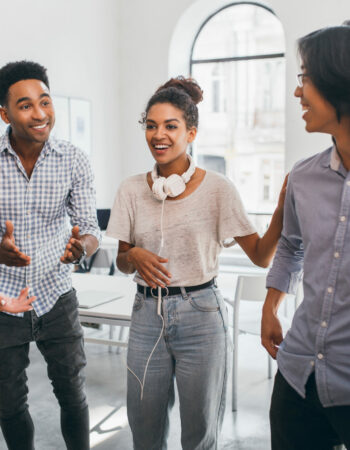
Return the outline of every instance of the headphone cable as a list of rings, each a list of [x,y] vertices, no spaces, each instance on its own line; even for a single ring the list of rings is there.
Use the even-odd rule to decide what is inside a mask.
[[[140,379],[131,368],[127,364],[127,369],[135,376],[139,383],[141,388],[141,393],[140,397],[142,402],[143,396],[146,376],[149,364],[152,357],[160,341],[164,331],[165,325],[164,319],[162,315],[162,289],[159,285],[156,292],[158,292],[157,299],[157,315],[161,318],[162,326],[160,334],[147,360],[144,372],[142,382]],[[164,212],[165,202],[165,197],[162,201],[161,218],[160,224],[161,238],[160,246],[158,255],[159,257],[164,244],[163,223]],[[152,289],[151,292],[152,294]]]

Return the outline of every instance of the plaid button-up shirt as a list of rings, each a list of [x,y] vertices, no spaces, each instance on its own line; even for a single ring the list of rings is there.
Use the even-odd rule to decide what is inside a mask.
[[[59,262],[71,234],[71,227],[78,224],[81,235],[89,234],[94,236],[100,241],[101,237],[97,222],[92,171],[86,155],[70,143],[50,138],[43,147],[30,178],[28,176],[18,156],[11,147],[9,136],[10,126],[5,135],[0,137],[0,239],[4,233],[6,220],[10,220],[14,225],[15,244],[21,251],[31,257],[31,263],[25,267],[9,267],[0,263],[0,292],[16,298],[22,288],[29,285],[31,294],[38,298],[33,304],[34,310],[38,316],[45,314],[53,307],[60,295],[71,289],[71,265]],[[68,220],[68,215],[70,219],[70,226]]]

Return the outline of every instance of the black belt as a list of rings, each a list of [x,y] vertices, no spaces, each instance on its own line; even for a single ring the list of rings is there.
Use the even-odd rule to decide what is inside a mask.
[[[196,291],[202,289],[204,289],[211,286],[215,284],[215,280],[213,279],[209,281],[200,285],[192,286],[188,286],[184,287],[185,291],[188,292]],[[170,287],[163,288],[161,289],[162,293],[162,296],[168,296],[177,295],[181,294],[181,288],[179,287],[169,286]],[[152,296],[152,291],[154,296],[156,296],[158,292],[157,288],[153,289],[149,287],[146,287],[146,296]],[[143,294],[144,292],[145,287],[139,284],[137,284],[137,290],[138,292]]]

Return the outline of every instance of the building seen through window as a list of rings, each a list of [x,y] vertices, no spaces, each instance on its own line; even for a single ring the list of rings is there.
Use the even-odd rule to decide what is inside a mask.
[[[200,119],[199,134],[192,151],[199,165],[205,168],[216,170],[226,175],[234,181],[239,190],[247,210],[257,217],[265,213],[272,213],[275,207],[283,180],[285,144],[285,80],[284,33],[279,19],[268,9],[255,3],[237,3],[224,8],[209,18],[200,29],[193,44],[191,63],[191,74],[198,82],[204,91],[204,101],[199,105]]]

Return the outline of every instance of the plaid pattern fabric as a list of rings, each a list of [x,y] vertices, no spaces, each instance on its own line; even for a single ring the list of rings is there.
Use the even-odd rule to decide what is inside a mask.
[[[101,235],[97,223],[92,171],[86,155],[70,143],[50,138],[45,144],[29,179],[18,156],[11,147],[8,128],[6,134],[0,137],[0,236],[4,235],[6,219],[13,222],[15,243],[20,250],[31,257],[31,264],[26,267],[9,267],[0,263],[0,291],[16,298],[22,288],[29,285],[31,295],[38,296],[33,305],[36,315],[41,316],[52,308],[60,295],[71,289],[71,265],[62,264],[60,260],[71,234],[71,227],[78,224],[81,235],[87,234],[94,235],[100,243]]]

